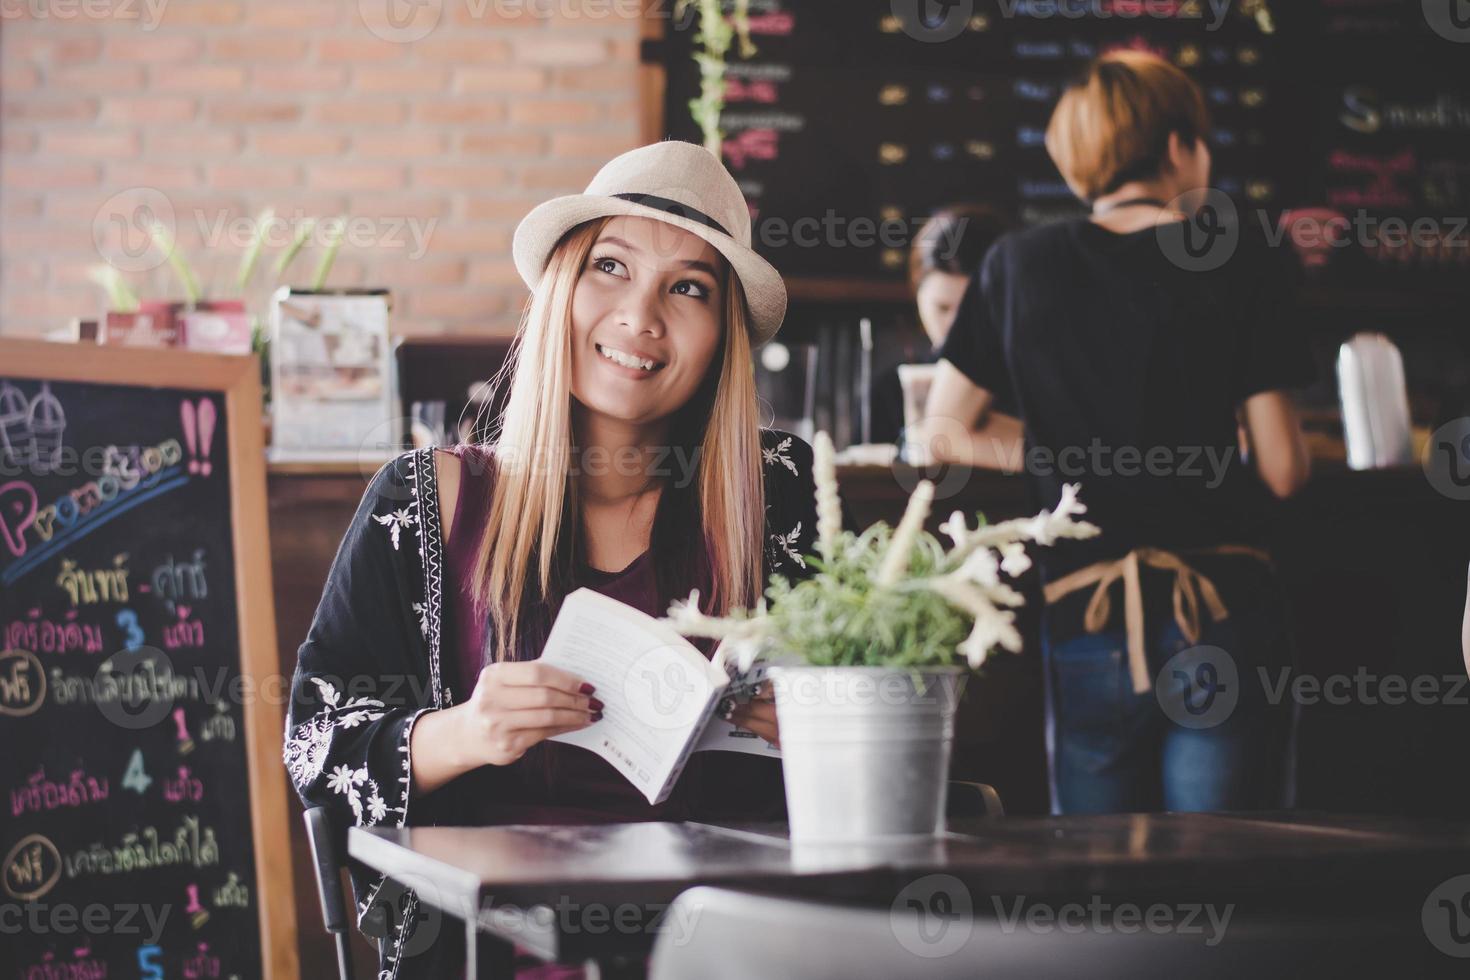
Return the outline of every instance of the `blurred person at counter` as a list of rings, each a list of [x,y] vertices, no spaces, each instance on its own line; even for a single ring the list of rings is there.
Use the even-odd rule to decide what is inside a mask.
[[[936,210],[920,229],[909,253],[908,279],[921,326],[932,347],[919,363],[934,364],[954,321],[959,302],[990,246],[1012,225],[996,211],[980,204],[952,204]],[[874,443],[899,443],[905,426],[904,397],[897,364],[873,380],[870,441]]]
[[[1295,276],[1289,257],[1236,229],[1218,241],[1219,213],[1207,208],[1211,163],[1208,113],[1200,89],[1183,71],[1147,53],[1120,50],[1097,59],[1059,99],[1045,136],[1049,154],[1090,215],[1008,234],[991,249],[968,289],[945,344],[920,435],[935,459],[996,468],[1021,467],[1038,506],[1055,507],[1073,483],[1101,535],[1048,548],[1038,557],[1046,601],[1042,630],[1052,811],[1059,813],[1273,808],[1289,802],[1291,711],[1266,699],[1259,670],[1289,663],[1286,611],[1263,536],[1275,502],[1296,492],[1308,478],[1309,460],[1298,416],[1287,390],[1309,384],[1315,373],[1305,340],[1290,319]],[[994,417],[995,392],[1011,390],[1024,435],[1019,445]],[[1252,448],[1247,463],[1236,434],[1240,423]]]

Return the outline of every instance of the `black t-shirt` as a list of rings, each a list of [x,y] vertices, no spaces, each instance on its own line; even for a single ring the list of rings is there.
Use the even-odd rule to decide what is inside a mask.
[[[1184,269],[1185,222],[1116,235],[1085,218],[1026,229],[1003,237],[988,253],[961,304],[941,355],[983,389],[1008,390],[1026,430],[1026,476],[1038,506],[1055,506],[1064,483],[1080,483],[1087,518],[1103,530],[1097,538],[1039,549],[1043,577],[1050,580],[1099,560],[1113,559],[1140,545],[1187,549],[1225,543],[1258,543],[1272,498],[1255,473],[1241,460],[1234,409],[1253,393],[1309,385],[1316,372],[1303,334],[1290,315],[1295,276],[1289,257],[1244,234],[1227,260],[1208,272]]]

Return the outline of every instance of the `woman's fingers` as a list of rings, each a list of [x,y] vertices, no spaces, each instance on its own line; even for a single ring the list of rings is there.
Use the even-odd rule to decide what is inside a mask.
[[[729,720],[737,727],[754,733],[779,748],[779,731],[774,703],[768,698],[757,698],[743,704],[737,704],[730,716]]]
[[[562,691],[568,694],[593,694],[593,686],[567,671],[538,661],[507,661],[489,665],[482,669],[482,683],[487,673],[492,674],[494,683],[508,687],[516,686],[547,687]]]
[[[499,715],[500,726],[508,732],[518,732],[546,728],[581,728],[600,717],[600,713],[584,709],[564,708],[527,708],[523,709],[502,711]]]
[[[564,708],[585,711],[596,711],[601,709],[602,701],[587,694],[570,693],[558,688],[539,686],[508,686],[498,688],[491,693],[490,705],[498,710],[518,710],[544,708]]]

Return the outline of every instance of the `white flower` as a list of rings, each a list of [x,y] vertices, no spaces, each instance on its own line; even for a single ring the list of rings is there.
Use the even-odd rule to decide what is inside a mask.
[[[836,477],[834,448],[828,433],[820,431],[815,435],[814,450],[814,479],[816,491],[816,507],[818,518],[818,548],[824,557],[830,558],[836,547],[842,528],[841,506]]]
[[[386,815],[387,810],[386,803],[380,795],[373,793],[368,797],[368,811],[370,822],[376,822],[381,821]]]
[[[793,461],[786,454],[786,450],[791,446],[792,438],[788,436],[771,449],[762,449],[763,461],[768,464],[780,463],[785,466],[794,474],[799,475],[799,471]]]
[[[804,559],[794,546],[799,540],[802,522],[798,521],[792,529],[784,535],[777,533],[771,535],[772,540],[783,550],[787,558],[793,561],[800,567],[804,569],[806,567]]]
[[[713,617],[706,615],[699,610],[699,589],[693,589],[686,600],[673,600],[663,621],[682,635],[719,639],[728,644],[736,644],[760,641],[765,638],[767,622],[764,600],[760,601],[754,613],[741,616]]]
[[[999,546],[1002,556],[1001,569],[1009,576],[1015,577],[1025,573],[1031,567],[1032,562],[1026,551],[1025,546],[1017,541]]]
[[[317,686],[320,697],[325,704],[333,708],[337,706],[340,696],[332,684],[318,677],[311,677],[311,681]]]
[[[939,530],[951,538],[956,548],[962,548],[970,537],[966,519],[962,512],[955,510],[947,521],[940,525]]]
[[[934,487],[931,481],[923,480],[916,487],[911,495],[904,514],[884,556],[874,580],[877,586],[890,586],[896,583],[907,568],[915,541],[928,515],[933,498]]]
[[[328,788],[335,793],[346,794],[350,792],[356,776],[347,765],[338,765],[334,769],[328,780]]]
[[[416,515],[412,514],[407,508],[402,508],[388,515],[373,515],[373,519],[389,529],[391,542],[395,551],[399,548],[401,529],[414,526],[416,522]]]

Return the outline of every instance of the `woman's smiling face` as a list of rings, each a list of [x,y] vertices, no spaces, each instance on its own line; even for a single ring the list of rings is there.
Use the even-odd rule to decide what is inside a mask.
[[[658,220],[621,215],[609,221],[594,244],[574,290],[572,305],[572,396],[589,411],[632,423],[653,422],[673,414],[691,399],[721,347],[723,304],[720,281],[724,260],[715,248],[698,236]]]

